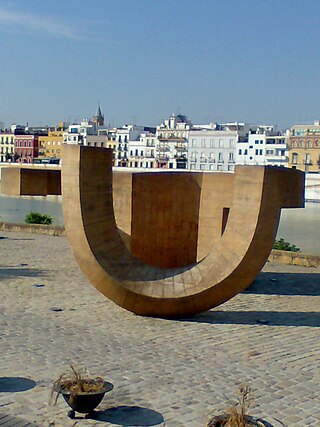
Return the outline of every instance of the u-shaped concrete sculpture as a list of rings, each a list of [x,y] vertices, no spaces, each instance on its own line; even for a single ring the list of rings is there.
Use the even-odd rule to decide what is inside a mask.
[[[107,297],[126,309],[141,315],[161,317],[176,317],[190,315],[207,310],[224,302],[249,286],[266,262],[274,242],[282,208],[304,207],[304,173],[291,169],[257,166],[237,166],[234,174],[223,173],[179,172],[120,173],[112,175],[112,151],[107,149],[66,145],[64,149],[62,181],[63,209],[67,236],[79,265],[91,283]]]

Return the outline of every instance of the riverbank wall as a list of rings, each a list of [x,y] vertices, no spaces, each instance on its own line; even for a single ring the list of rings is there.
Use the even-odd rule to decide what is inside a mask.
[[[320,256],[313,255],[297,252],[293,252],[277,250],[273,249],[270,254],[268,261],[277,264],[295,265],[305,267],[315,268],[320,267]],[[56,236],[65,236],[65,231],[64,227],[44,225],[40,224],[21,224],[0,222],[0,231],[5,232],[15,232],[32,233],[49,235]]]

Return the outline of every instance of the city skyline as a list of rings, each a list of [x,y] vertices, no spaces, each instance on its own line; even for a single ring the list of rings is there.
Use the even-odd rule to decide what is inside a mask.
[[[0,120],[8,127],[13,122],[32,125],[52,125],[63,119],[70,122],[93,116],[99,100],[107,124],[118,126],[125,123],[156,125],[173,112],[186,114],[195,123],[238,121],[253,123],[277,124],[280,129],[300,123],[312,123],[319,118],[317,99],[319,88],[317,79],[320,66],[314,47],[320,35],[318,22],[320,3],[314,1],[284,0],[230,2],[201,0],[196,3],[190,0],[183,0],[157,2],[124,0],[120,2],[95,0],[89,3],[82,0],[66,2],[13,0],[1,2],[0,11],[0,30],[2,43],[3,65],[0,71],[2,102]]]

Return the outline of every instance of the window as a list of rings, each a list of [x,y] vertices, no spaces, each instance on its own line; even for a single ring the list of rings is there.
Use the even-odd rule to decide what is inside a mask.
[[[304,147],[304,141],[302,140],[300,140],[300,147]]]
[[[223,139],[219,139],[219,148],[223,148],[224,147],[224,143]]]
[[[230,139],[229,142],[229,147],[232,148],[234,147],[234,139]]]
[[[257,148],[255,151],[255,155],[258,155],[259,151]]]
[[[138,156],[138,149],[135,149],[135,156]]]
[[[260,144],[263,144],[263,140],[260,140]]]
[[[311,164],[310,154],[307,153],[305,156],[305,164]]]
[[[274,150],[266,150],[266,155],[270,155],[274,154]]]
[[[242,149],[239,149],[239,150],[238,154],[241,155],[242,155]]]
[[[201,147],[204,148],[206,147],[205,140],[203,137],[201,140]]]
[[[298,162],[298,154],[296,153],[292,153],[292,164],[297,164]]]
[[[255,144],[259,144],[259,140],[255,140]]]
[[[234,171],[234,166],[232,165],[228,165],[228,171]]]
[[[229,155],[229,162],[233,162],[234,161],[234,157],[233,152],[230,152]]]
[[[191,147],[196,147],[196,139],[192,139],[191,142]]]
[[[263,155],[263,150],[261,148],[259,151],[259,155]]]
[[[312,143],[311,140],[308,140],[307,144],[308,148],[311,148],[312,147]]]
[[[244,155],[248,155],[248,150],[246,148],[244,151]]]
[[[219,152],[218,156],[218,160],[219,162],[223,162],[223,153],[221,152]]]
[[[219,164],[217,166],[217,170],[220,171],[224,170],[223,169],[223,165]]]
[[[253,146],[249,146],[249,149],[253,149]]]
[[[293,140],[292,145],[292,147],[297,147],[297,141],[295,140]]]
[[[214,139],[210,139],[210,148],[214,148]]]
[[[203,163],[201,164],[200,165],[200,170],[205,170],[205,164]]]
[[[142,149],[140,152],[142,157],[144,154]]]

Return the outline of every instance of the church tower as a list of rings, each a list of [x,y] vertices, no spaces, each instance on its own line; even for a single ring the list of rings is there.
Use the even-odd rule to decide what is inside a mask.
[[[100,107],[100,103],[98,103],[98,107],[96,113],[93,117],[93,123],[95,123],[97,127],[99,126],[103,126],[104,124],[104,115],[102,115]]]

